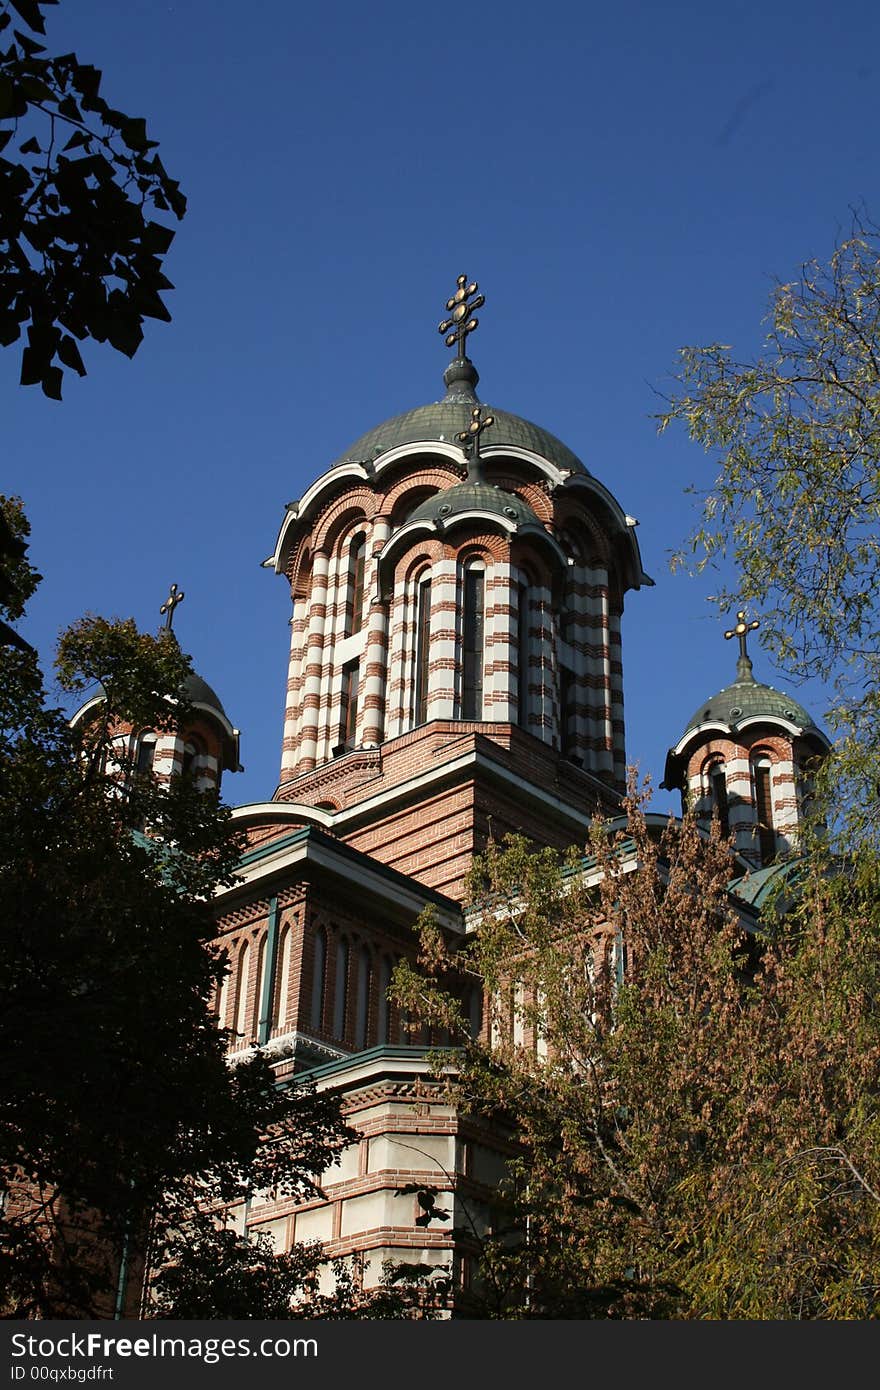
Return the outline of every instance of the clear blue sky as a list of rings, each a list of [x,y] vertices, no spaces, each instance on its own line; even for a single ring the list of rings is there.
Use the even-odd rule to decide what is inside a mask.
[[[773,279],[794,278],[803,259],[828,256],[855,203],[877,216],[880,6],[861,0],[837,8],[810,0],[730,4],[478,3],[455,5],[327,3],[66,0],[48,16],[48,45],[102,68],[107,100],[146,121],[190,205],[166,264],[172,325],[151,323],[135,360],[86,344],[86,379],[67,377],[61,405],[18,385],[19,350],[0,352],[4,453],[0,488],[22,494],[33,526],[31,558],[46,577],[22,630],[48,659],[58,630],[86,611],[131,617],[151,629],[172,580],[186,592],[174,628],[242,731],[243,775],[226,780],[226,798],[238,802],[269,798],[278,780],[290,608],[284,582],[259,566],[272,549],[284,506],[370,425],[439,396],[447,352],[435,328],[459,272],[477,279],[488,300],[471,345],[484,399],[538,422],[565,440],[639,522],[643,560],[657,587],[627,596],[623,652],[629,757],[660,782],[665,752],[698,702],[734,677],[735,654],[707,597],[713,584],[668,573],[668,553],[685,538],[694,516],[685,486],[710,482],[714,463],[677,431],[658,439],[653,418],[681,345],[720,340],[753,354]],[[798,695],[820,716],[823,691],[806,687]],[[755,651],[757,678],[784,684]]]

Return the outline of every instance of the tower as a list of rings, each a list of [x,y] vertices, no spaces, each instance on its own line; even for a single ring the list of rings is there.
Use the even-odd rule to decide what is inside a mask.
[[[747,865],[757,870],[792,852],[808,806],[813,768],[829,749],[828,740],[805,709],[788,694],[756,681],[747,648],[747,633],[758,627],[758,619],[747,622],[744,610],[739,612],[735,626],[724,634],[726,639],[738,638],[739,648],[735,682],[701,703],[688,722],[683,735],[667,754],[663,786],[681,790],[683,805],[690,804],[706,830],[717,813],[723,835],[732,835],[735,849]]]

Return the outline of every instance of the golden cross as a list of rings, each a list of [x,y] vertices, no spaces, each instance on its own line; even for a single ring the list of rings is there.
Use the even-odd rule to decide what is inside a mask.
[[[185,598],[184,592],[178,592],[177,584],[171,584],[170,589],[169,596],[160,608],[160,614],[165,615],[165,628],[171,630],[175,607]]]
[[[466,446],[466,452],[475,458],[479,458],[480,437],[483,431],[494,424],[494,418],[491,414],[482,419],[482,406],[476,406],[472,411],[471,420],[466,429],[458,433],[457,437],[458,441]]]
[[[740,657],[748,659],[748,655],[746,647],[746,637],[747,633],[759,627],[759,620],[755,619],[747,623],[745,619],[745,610],[739,610],[737,614],[737,624],[730,630],[725,631],[724,635],[725,639],[730,639],[735,636],[739,637]]]
[[[451,347],[457,343],[458,347],[457,355],[459,359],[465,359],[465,339],[478,325],[478,319],[469,316],[486,302],[484,295],[478,293],[478,282],[468,284],[466,275],[459,275],[457,279],[457,288],[454,294],[445,305],[451,316],[440,323],[439,332],[446,335],[445,341],[447,346]]]

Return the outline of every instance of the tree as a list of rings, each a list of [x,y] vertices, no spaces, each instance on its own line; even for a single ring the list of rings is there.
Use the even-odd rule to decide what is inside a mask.
[[[699,569],[720,555],[732,557],[737,576],[735,589],[722,589],[717,598],[724,607],[750,601],[762,610],[762,638],[780,667],[796,679],[813,675],[834,686],[837,698],[830,718],[842,737],[831,770],[838,807],[843,799],[849,813],[848,836],[880,844],[876,789],[880,779],[876,732],[880,708],[880,237],[877,228],[856,219],[852,234],[837,245],[827,265],[809,261],[796,281],[778,285],[771,298],[764,351],[752,361],[736,360],[728,346],[684,347],[670,404],[659,425],[683,420],[691,436],[719,459],[715,483],[703,494],[702,520],[689,541]]]
[[[17,19],[9,48],[0,51],[0,151],[0,239],[0,346],[10,346],[27,330],[27,344],[22,354],[21,385],[40,383],[45,395],[60,400],[64,368],[86,374],[78,344],[90,337],[132,357],[142,340],[144,317],[171,320],[160,294],[173,287],[162,272],[162,260],[175,236],[173,230],[150,217],[154,209],[182,219],[186,205],[178,183],[167,174],[142,118],[133,118],[109,105],[100,93],[101,73],[71,53],[52,57],[33,36],[46,34],[42,11],[58,0],[0,0],[0,34]]]
[[[462,1108],[513,1117],[521,1143],[505,1186],[506,1211],[482,1214],[482,1228],[470,1245],[477,1271],[464,1313],[492,1317],[737,1318],[870,1317],[880,1312],[878,1124],[877,900],[872,884],[810,871],[795,915],[747,932],[729,899],[730,852],[715,830],[707,840],[689,819],[653,833],[633,795],[625,831],[596,826],[586,857],[534,850],[516,838],[476,862],[471,882],[472,931],[460,951],[451,950],[430,920],[422,922],[420,971],[399,967],[394,984],[399,1001],[437,1026],[449,1027],[459,1045],[455,1094]],[[483,985],[487,1016],[483,1043],[471,1041],[457,996],[462,975]]]
[[[156,638],[138,633],[134,623],[88,618],[76,625],[61,641],[57,666],[62,687],[79,694],[101,682],[100,718],[72,730],[61,710],[47,706],[36,654],[29,649],[0,648],[0,1182],[9,1195],[0,1220],[0,1305],[13,1315],[81,1316],[107,1310],[127,1268],[133,1277],[148,1248],[156,1262],[186,1214],[239,1202],[254,1188],[270,1187],[302,1197],[316,1193],[318,1176],[351,1138],[334,1101],[298,1084],[281,1090],[260,1054],[231,1070],[209,1001],[226,967],[210,946],[214,931],[210,900],[214,887],[232,882],[240,847],[225,807],[183,775],[168,782],[137,772],[131,755],[115,736],[121,721],[137,728],[185,724],[189,709],[179,693],[192,665],[170,633]],[[17,613],[35,578],[24,556],[10,564],[11,613]],[[22,539],[27,533],[19,506],[5,506],[11,529]]]

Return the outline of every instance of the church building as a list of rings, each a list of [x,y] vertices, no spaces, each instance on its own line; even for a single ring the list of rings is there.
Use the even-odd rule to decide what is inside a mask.
[[[268,1233],[279,1251],[297,1241],[322,1240],[330,1257],[363,1254],[368,1284],[377,1282],[385,1259],[450,1265],[461,1202],[489,1203],[504,1166],[504,1137],[454,1112],[431,1079],[427,1055],[443,1038],[415,1032],[386,995],[394,964],[415,952],[414,922],[428,905],[451,936],[467,931],[462,900],[467,867],[489,840],[513,831],[558,849],[584,844],[594,815],[619,815],[627,768],[621,621],[626,597],[652,582],[642,568],[634,521],[571,449],[548,430],[478,397],[479,374],[465,351],[484,297],[461,275],[440,329],[452,354],[439,397],[371,428],[322,470],[298,501],[287,504],[267,566],[290,593],[287,693],[277,786],[264,802],[236,807],[233,818],[248,836],[239,883],[216,897],[217,939],[231,965],[216,1005],[218,1023],[232,1031],[231,1061],[265,1048],[281,1081],[304,1072],[342,1096],[347,1118],[362,1136],[322,1178],[326,1198],[302,1205],[261,1192],[232,1215],[242,1229]],[[829,746],[805,710],[788,696],[754,680],[742,613],[728,636],[740,639],[735,683],[702,703],[667,756],[665,786],[679,788],[707,828],[714,811],[735,841],[732,888],[747,919],[768,879],[794,850],[812,761]],[[169,776],[186,769],[210,787],[238,766],[238,733],[211,687],[194,677],[194,727],[178,734],[140,734],[139,759]],[[453,1220],[424,1227],[416,1198],[397,1191],[418,1183],[440,1188]],[[481,1000],[468,1000],[474,1031],[481,1029]]]

